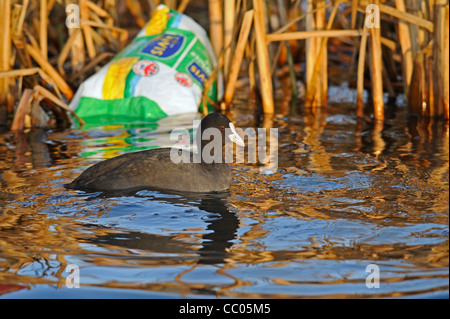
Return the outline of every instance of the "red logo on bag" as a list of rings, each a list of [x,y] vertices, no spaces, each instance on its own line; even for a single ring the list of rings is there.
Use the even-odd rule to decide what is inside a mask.
[[[192,79],[185,73],[177,73],[175,77],[177,83],[185,87],[189,87],[192,86]]]
[[[158,72],[159,68],[156,62],[149,60],[140,60],[133,65],[133,70],[135,74],[143,76],[150,76],[155,74]]]

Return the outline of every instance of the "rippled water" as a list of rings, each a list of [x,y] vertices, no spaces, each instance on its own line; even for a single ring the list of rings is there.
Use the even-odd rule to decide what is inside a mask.
[[[282,298],[315,297],[448,297],[449,263],[449,132],[447,123],[433,126],[408,120],[403,110],[383,125],[357,121],[352,110],[336,106],[328,108],[328,113],[278,116],[272,120],[258,121],[251,115],[236,111],[234,121],[240,127],[276,127],[279,131],[278,171],[273,174],[260,174],[257,164],[233,163],[233,182],[228,194],[180,194],[146,190],[136,192],[106,194],[67,190],[63,187],[89,166],[101,160],[131,151],[174,144],[169,138],[172,127],[192,127],[193,114],[162,120],[159,124],[109,127],[105,130],[96,129],[17,133],[7,132],[0,135],[0,294],[5,298],[106,297],[259,297]],[[66,288],[69,264],[79,266],[80,288]],[[365,270],[370,263],[379,267],[379,288],[367,288],[366,278],[375,274]]]

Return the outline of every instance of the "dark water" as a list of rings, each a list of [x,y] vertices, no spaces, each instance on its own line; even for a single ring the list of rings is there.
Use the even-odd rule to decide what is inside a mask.
[[[310,297],[448,297],[449,273],[449,130],[447,124],[430,125],[409,120],[402,109],[383,124],[356,121],[353,110],[335,106],[317,115],[279,116],[261,121],[241,112],[235,112],[234,122],[241,127],[261,126],[278,128],[278,170],[272,174],[261,174],[257,164],[233,164],[233,181],[229,192],[222,194],[173,194],[150,190],[119,194],[89,193],[67,190],[63,186],[97,161],[130,151],[174,144],[168,137],[172,127],[192,127],[192,115],[162,121],[158,124],[129,127],[110,127],[106,130],[33,131],[19,134],[8,132],[0,135],[0,293],[4,298],[113,297],[213,297],[287,298]],[[79,267],[80,288],[66,288],[67,268],[71,263]],[[372,264],[379,268],[379,288],[367,288],[366,279],[373,274],[367,266]]]

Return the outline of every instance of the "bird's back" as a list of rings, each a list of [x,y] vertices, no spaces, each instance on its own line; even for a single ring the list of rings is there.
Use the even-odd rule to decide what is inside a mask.
[[[66,187],[74,189],[80,189],[104,191],[113,190],[121,190],[137,188],[153,188],[192,192],[204,192],[221,191],[225,190],[229,187],[231,180],[231,169],[227,164],[223,163],[206,164],[204,163],[192,163],[192,158],[191,154],[187,153],[185,161],[189,162],[174,163],[170,156],[171,148],[161,148],[125,154],[117,157],[100,162],[89,168],[70,184]]]

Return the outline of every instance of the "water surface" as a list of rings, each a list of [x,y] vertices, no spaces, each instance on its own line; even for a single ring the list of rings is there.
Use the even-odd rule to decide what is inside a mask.
[[[278,170],[271,174],[261,174],[257,163],[233,163],[233,181],[229,192],[221,194],[180,194],[149,190],[114,193],[88,193],[63,188],[91,164],[123,153],[161,146],[171,146],[170,131],[176,127],[192,127],[193,114],[163,120],[157,123],[83,130],[7,132],[0,135],[0,294],[5,298],[44,298],[91,297],[121,298],[238,297],[249,298],[448,297],[449,259],[449,140],[448,124],[433,125],[408,119],[402,108],[383,124],[356,120],[352,104],[346,109],[339,105],[315,115],[309,114],[280,115],[266,120],[238,111],[233,112],[234,122],[241,127],[278,127]],[[72,263],[80,269],[80,288],[66,288],[67,268]],[[380,273],[380,288],[368,288],[366,266],[376,264]]]

